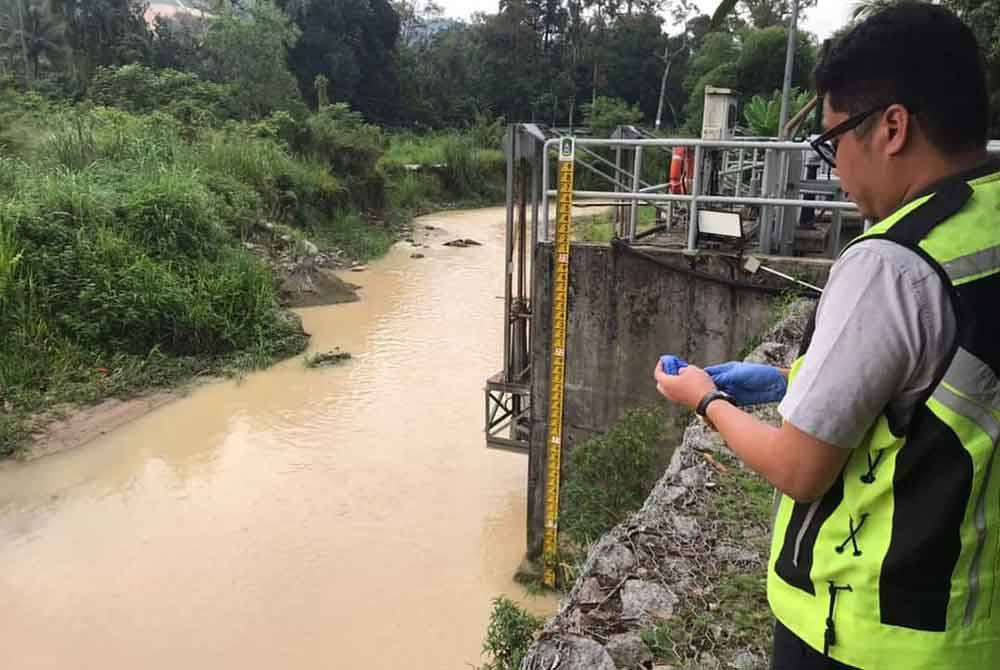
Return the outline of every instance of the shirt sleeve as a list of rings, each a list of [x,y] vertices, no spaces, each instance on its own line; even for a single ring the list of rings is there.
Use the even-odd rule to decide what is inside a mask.
[[[784,420],[817,439],[844,448],[855,448],[881,413],[908,400],[915,401],[932,382],[943,357],[942,334],[953,328],[950,300],[943,283],[931,266],[910,250],[885,240],[871,240],[852,247],[834,266],[818,307],[815,331],[801,367],[778,409]]]

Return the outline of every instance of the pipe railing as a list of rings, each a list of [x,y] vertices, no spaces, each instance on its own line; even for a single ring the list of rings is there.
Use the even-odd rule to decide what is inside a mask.
[[[840,212],[858,210],[855,205],[848,201],[781,197],[788,182],[788,155],[792,152],[811,152],[809,142],[759,139],[709,140],[682,138],[606,139],[578,138],[575,143],[587,154],[613,165],[590,148],[632,149],[635,155],[632,173],[615,166],[617,174],[632,178],[631,191],[574,191],[574,200],[612,202],[620,206],[629,204],[627,238],[634,241],[637,230],[637,209],[640,202],[655,206],[659,203],[685,203],[689,206],[687,245],[688,251],[696,251],[698,239],[698,213],[700,204],[757,206],[769,212],[772,207],[824,209]],[[640,178],[644,148],[672,149],[676,147],[694,148],[692,188],[689,194],[661,193],[669,184],[648,185]],[[737,175],[733,196],[702,193],[705,150],[738,150],[739,156],[738,167],[724,166],[726,173]],[[559,144],[559,137],[545,141],[542,157],[542,207],[543,227],[537,239],[551,240],[549,199],[557,195],[557,190],[551,189],[550,150]],[[770,221],[764,221],[769,215],[762,213],[761,251],[767,253],[771,252]],[[763,166],[760,189],[770,191],[759,195],[743,194],[744,187],[753,188],[758,181],[755,174]],[[1000,155],[1000,141],[991,141],[987,148],[991,154]],[[609,178],[609,182],[620,188],[628,188],[619,178]],[[751,171],[750,185],[743,184],[743,174]],[[744,163],[744,151],[753,153],[749,165]],[[778,174],[768,176],[768,169],[774,169]],[[587,165],[602,177],[609,176]]]
[[[778,197],[774,195],[743,195],[739,189],[731,196],[702,193],[702,176],[705,150],[728,149],[751,150],[757,156],[762,149],[765,157],[773,152],[810,151],[808,142],[787,142],[759,140],[705,140],[678,138],[658,139],[600,139],[582,138],[576,140],[577,146],[634,149],[635,156],[632,174],[633,178],[632,191],[574,191],[574,199],[581,201],[611,201],[620,205],[631,204],[626,238],[634,241],[637,230],[637,209],[639,202],[654,205],[658,203],[686,203],[689,207],[687,248],[693,252],[697,247],[698,204],[739,205],[770,207],[816,207],[851,210],[857,209],[851,202],[821,201]],[[667,185],[646,186],[637,177],[641,173],[643,153],[645,147],[666,149],[685,147],[694,149],[692,189],[690,194],[674,194],[660,193]],[[559,143],[559,139],[551,139],[545,143],[543,152],[542,199],[543,229],[538,239],[551,240],[549,199],[557,195],[557,191],[550,188],[550,150]],[[609,180],[621,188],[621,181]]]

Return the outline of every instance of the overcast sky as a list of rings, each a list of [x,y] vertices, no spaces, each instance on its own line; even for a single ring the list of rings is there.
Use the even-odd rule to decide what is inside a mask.
[[[804,23],[804,29],[815,33],[820,39],[828,37],[847,21],[853,3],[842,0],[819,0],[817,6],[807,11]],[[450,17],[466,19],[476,12],[483,12],[496,13],[498,5],[497,0],[436,0],[445,10],[445,14]],[[697,3],[705,13],[712,14],[719,0],[697,0]],[[676,28],[667,30],[672,33],[676,32]]]

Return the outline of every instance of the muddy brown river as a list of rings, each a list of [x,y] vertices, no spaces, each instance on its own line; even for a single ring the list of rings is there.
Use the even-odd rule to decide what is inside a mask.
[[[300,311],[314,352],[341,347],[355,358],[337,369],[307,370],[299,357],[242,380],[201,386],[185,397],[80,448],[25,463],[0,466],[0,669],[359,668],[460,669],[483,663],[480,652],[492,598],[505,593],[540,615],[554,610],[555,600],[530,596],[510,579],[524,552],[526,456],[485,449],[483,431],[483,380],[500,368],[502,338],[503,209],[425,216],[417,225],[436,225],[423,260],[410,259],[413,248],[403,242],[365,272],[345,277],[362,286],[362,302]],[[455,236],[483,241],[482,247],[446,248],[441,244]]]

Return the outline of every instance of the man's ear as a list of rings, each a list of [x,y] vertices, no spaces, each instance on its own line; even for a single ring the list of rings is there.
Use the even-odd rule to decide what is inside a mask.
[[[883,115],[885,139],[885,150],[890,156],[894,156],[902,152],[911,141],[915,120],[909,111],[901,105],[893,104],[887,108]]]

